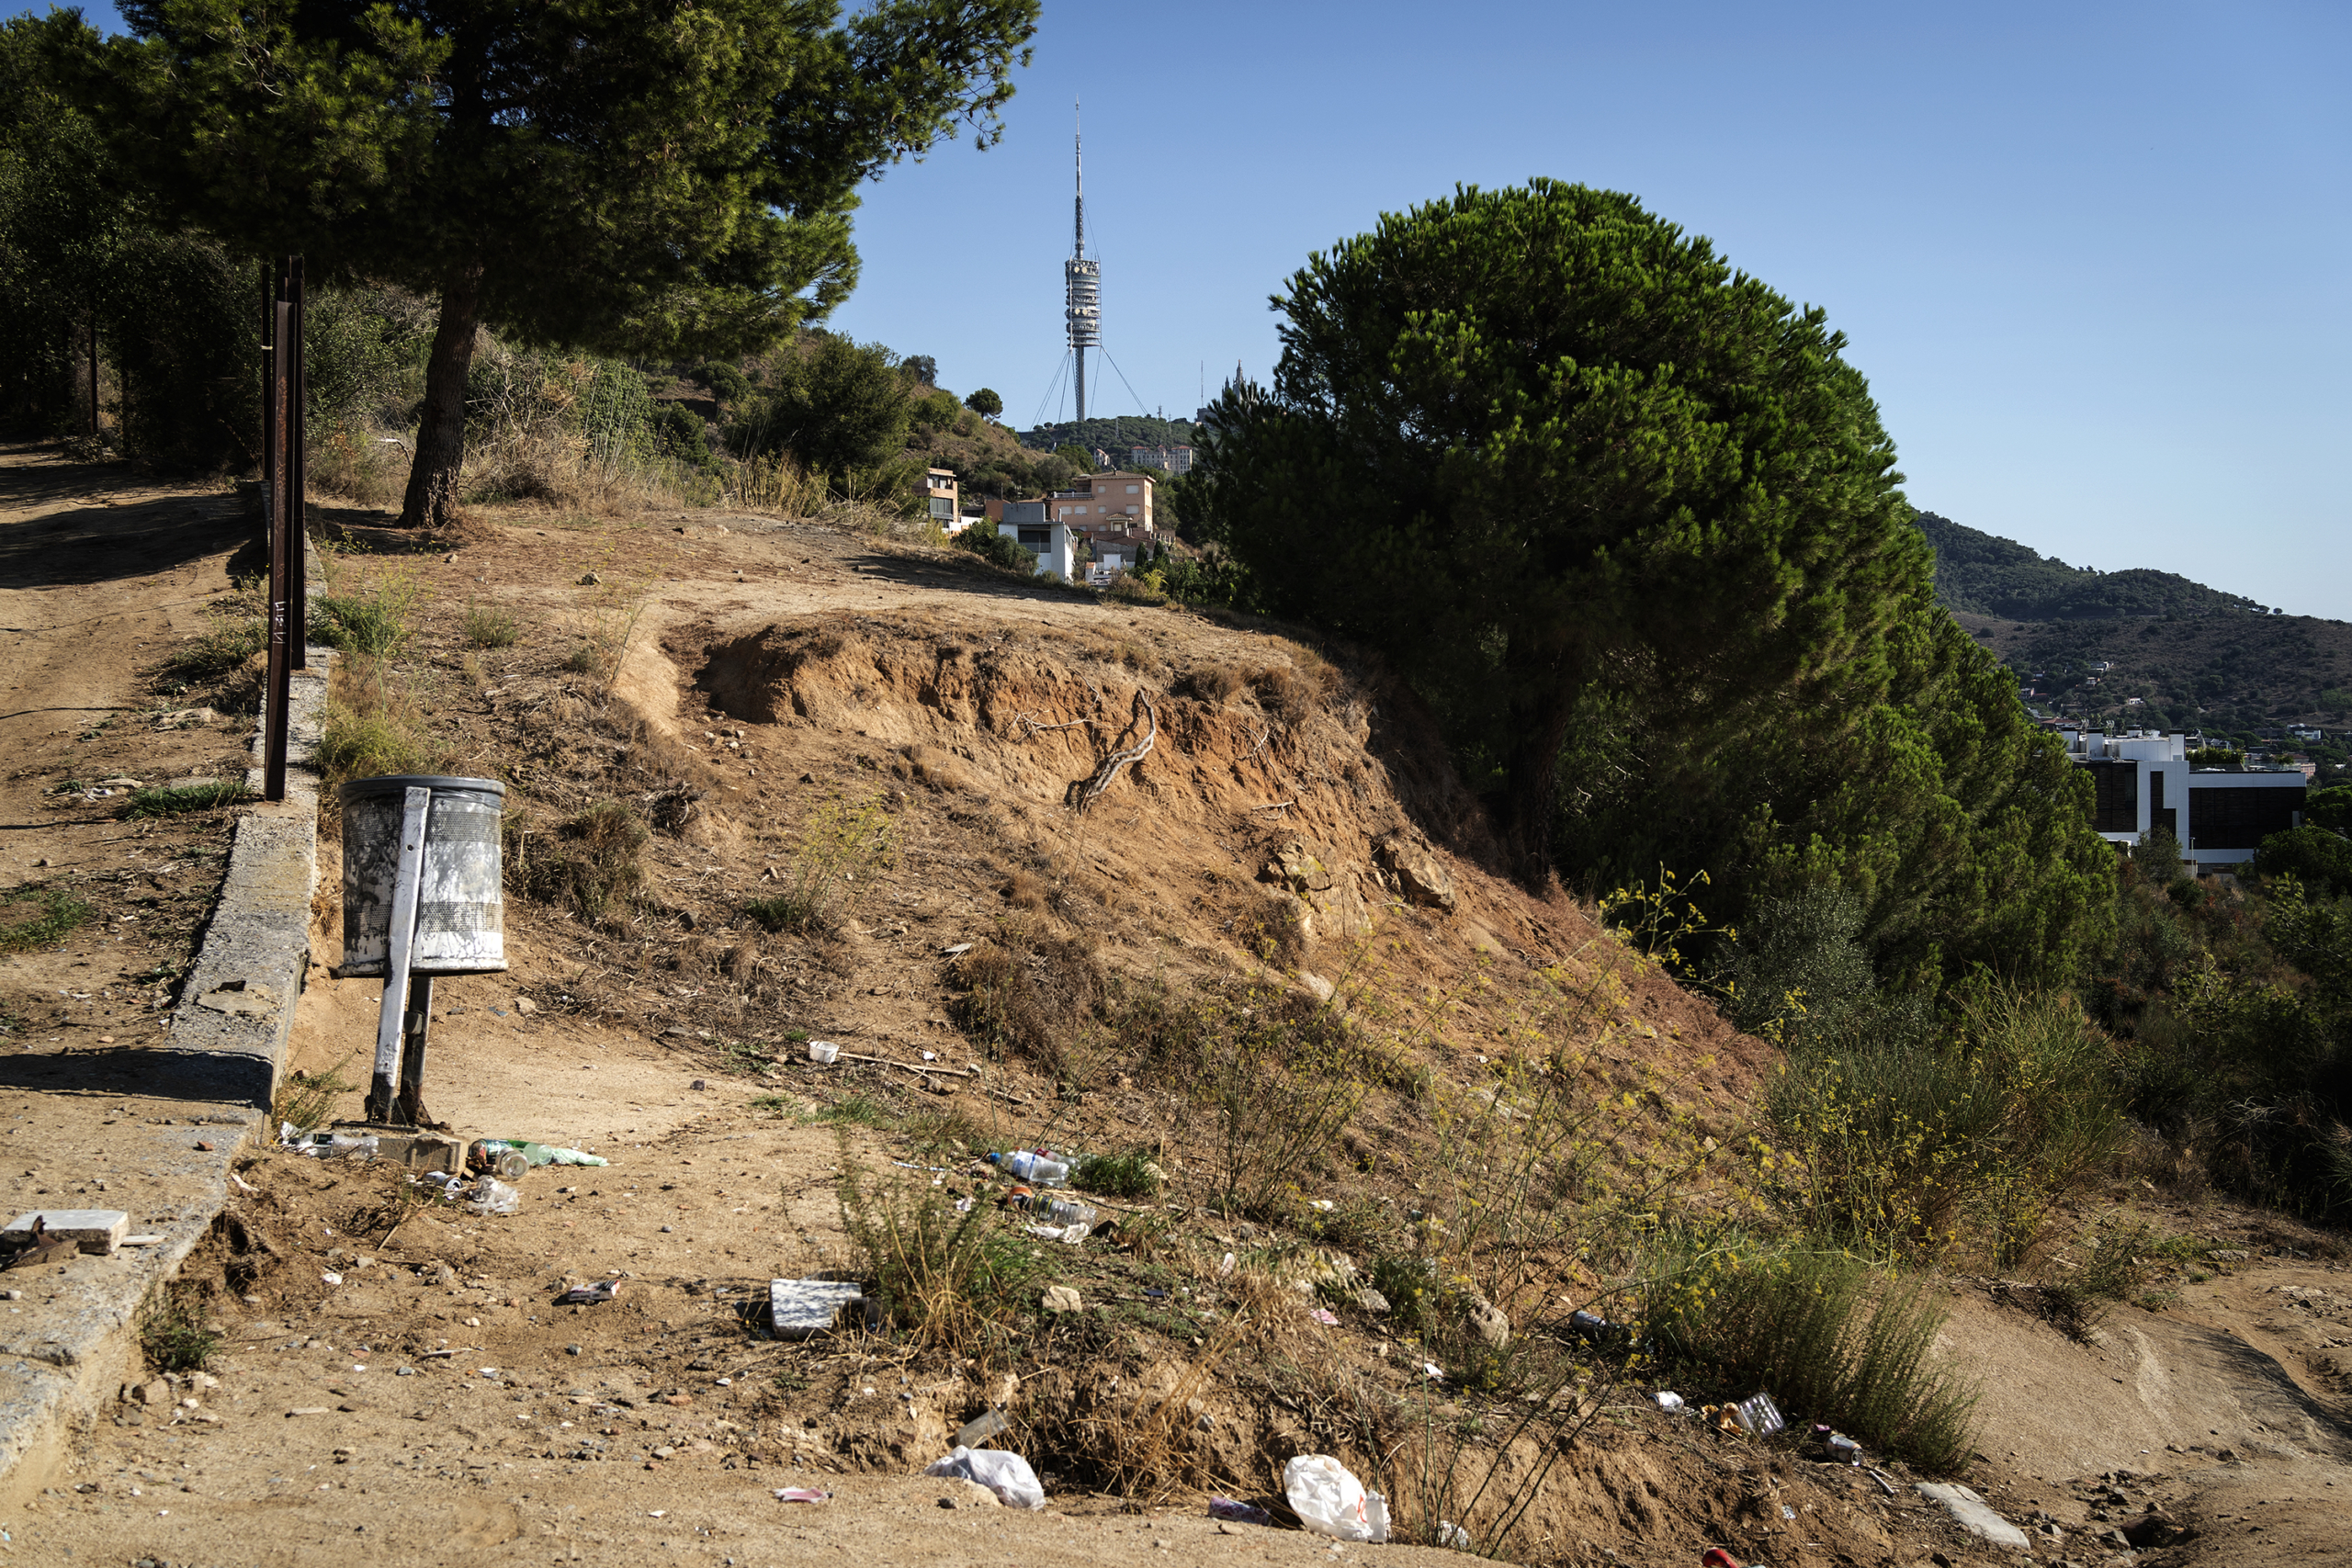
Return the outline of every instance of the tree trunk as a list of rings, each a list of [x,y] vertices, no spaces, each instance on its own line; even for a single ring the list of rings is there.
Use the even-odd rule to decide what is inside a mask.
[[[481,268],[476,265],[455,268],[444,282],[441,310],[428,361],[425,395],[400,526],[437,530],[458,521],[458,489],[462,467],[469,376],[480,319]]]
[[[1581,660],[1555,656],[1539,678],[1534,671],[1512,671],[1523,685],[1524,698],[1512,704],[1513,738],[1506,758],[1504,838],[1512,877],[1530,891],[1542,896],[1552,885],[1555,870],[1550,848],[1556,806],[1560,755],[1583,683]]]

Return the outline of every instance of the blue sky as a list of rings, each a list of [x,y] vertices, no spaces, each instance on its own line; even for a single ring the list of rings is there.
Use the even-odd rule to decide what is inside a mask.
[[[1103,262],[1103,343],[1135,391],[1102,374],[1094,411],[1187,412],[1238,361],[1262,378],[1277,351],[1267,299],[1311,252],[1463,182],[1497,186],[1540,175],[1630,191],[1793,299],[1825,307],[1879,398],[1916,504],[2082,565],[2163,567],[2298,613],[2352,619],[2352,505],[2341,470],[2352,442],[2352,302],[2346,290],[2352,135],[2352,9],[2339,5],[1870,5],[1294,4],[1080,6],[1052,1],[997,149],[949,145],[868,186],[857,230],[864,279],[835,327],[936,359],[948,387],[997,389],[1013,423],[1029,423],[1060,365],[1061,261],[1069,247],[1071,98],[1085,99],[1089,251]]]

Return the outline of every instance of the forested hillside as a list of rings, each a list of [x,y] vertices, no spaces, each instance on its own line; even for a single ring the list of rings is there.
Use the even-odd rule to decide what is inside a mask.
[[[2072,566],[2011,540],[1984,533],[1930,513],[1921,513],[1917,520],[1935,551],[1937,595],[1952,611],[2017,621],[2093,620],[2126,616],[2258,615],[2266,609],[2245,598],[2207,587],[2173,573],[2140,569],[2109,572]]]
[[[2039,555],[2030,547],[1923,512],[1917,521],[1935,551],[1936,594],[1973,636],[2014,669],[2032,705],[2044,712],[2164,728],[2199,729],[2255,744],[2293,724],[2326,728],[2352,723],[2352,626],[2341,621],[2273,614],[2254,601],[2171,573],[2147,570],[2098,572]],[[2330,764],[2342,761],[2340,743],[2305,749]]]

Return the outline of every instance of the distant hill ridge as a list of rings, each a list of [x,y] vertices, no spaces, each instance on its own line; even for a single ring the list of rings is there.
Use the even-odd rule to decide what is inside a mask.
[[[2102,572],[2075,568],[2009,539],[1992,536],[1928,512],[1917,516],[1935,552],[1938,597],[1953,612],[2012,621],[2049,622],[2146,617],[2266,615],[2267,608],[2243,596],[2223,592],[2173,573],[2143,569]]]

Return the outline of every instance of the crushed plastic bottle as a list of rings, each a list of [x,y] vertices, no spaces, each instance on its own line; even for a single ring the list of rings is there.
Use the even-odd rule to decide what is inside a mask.
[[[1069,1164],[1044,1150],[1014,1150],[1002,1153],[990,1153],[987,1158],[1018,1179],[1046,1187],[1066,1185],[1069,1172]]]
[[[1042,1205],[1038,1211],[1045,1223],[1065,1227],[1075,1225],[1091,1229],[1099,1215],[1093,1205],[1073,1200],[1057,1199]]]
[[[529,1168],[550,1165],[587,1167],[604,1167],[609,1163],[605,1158],[572,1149],[556,1147],[519,1138],[476,1139],[468,1148],[468,1165],[477,1171],[490,1171],[507,1180],[515,1180]],[[511,1155],[519,1156],[522,1163],[518,1166],[506,1157]]]

